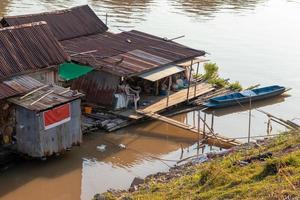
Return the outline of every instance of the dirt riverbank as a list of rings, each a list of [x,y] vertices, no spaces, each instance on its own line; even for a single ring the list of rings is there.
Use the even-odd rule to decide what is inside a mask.
[[[132,184],[131,188],[127,191],[119,191],[111,190],[101,195],[95,195],[95,199],[296,199],[300,198],[299,190],[300,186],[300,132],[287,132],[275,138],[263,140],[248,145],[244,145],[219,153],[210,153],[205,155],[201,155],[198,159],[193,159],[182,165],[173,167],[168,172],[151,175],[142,180],[136,179],[136,184]]]

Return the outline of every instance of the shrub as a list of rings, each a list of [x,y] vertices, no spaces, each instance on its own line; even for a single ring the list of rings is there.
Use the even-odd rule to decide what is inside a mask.
[[[229,88],[235,91],[241,91],[243,89],[241,85],[238,81],[234,82],[229,84]]]
[[[217,63],[205,63],[204,66],[205,74],[203,76],[204,79],[207,80],[214,79],[218,77],[219,75],[218,76],[218,71],[219,67],[215,64]]]

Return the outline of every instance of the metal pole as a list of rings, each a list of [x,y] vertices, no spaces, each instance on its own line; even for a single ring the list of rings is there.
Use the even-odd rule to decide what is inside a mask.
[[[169,82],[167,96],[167,108],[169,104],[169,102],[170,89],[171,87],[172,81],[172,77],[170,75],[169,80]]]
[[[198,75],[199,70],[199,66],[200,62],[198,62],[197,65],[196,75]],[[194,89],[194,97],[196,97],[196,93],[197,83],[197,81]]]
[[[249,120],[248,135],[248,143],[250,143],[251,133],[251,122],[252,108],[252,103],[251,98],[250,96],[249,107]]]
[[[191,63],[189,75],[188,85],[187,96],[187,102],[189,102],[189,96],[190,88],[190,84],[192,72],[193,60],[191,60]]]

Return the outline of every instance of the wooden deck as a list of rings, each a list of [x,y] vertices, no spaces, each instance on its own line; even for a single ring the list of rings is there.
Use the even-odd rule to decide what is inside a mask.
[[[149,112],[156,113],[166,109],[173,106],[184,102],[187,101],[187,97],[188,89],[184,89],[170,95],[169,98],[169,99],[168,103],[167,100],[168,98],[166,97],[153,104],[142,109],[139,109],[142,111],[147,113]],[[189,100],[193,99],[199,96],[207,93],[214,90],[214,88],[209,84],[205,83],[201,83],[190,87],[189,92]],[[196,90],[195,92],[195,88],[196,86]]]
[[[168,104],[167,106],[167,97],[159,97],[159,100],[155,102],[148,106],[139,109],[138,111],[146,112],[158,113],[166,109],[184,102],[187,101],[187,95],[188,89],[184,89],[177,92],[170,94]],[[191,86],[189,90],[189,97],[188,99],[190,100],[205,94],[214,90],[214,89],[210,84],[204,83],[199,83],[199,84]],[[119,111],[115,112],[115,114],[132,119],[136,120],[145,117],[134,110],[126,110],[124,111]],[[196,86],[196,90],[195,92],[195,88]]]
[[[161,121],[188,131],[189,131],[194,134],[200,134],[200,139],[205,139],[205,142],[211,145],[216,146],[227,149],[235,146],[240,145],[240,143],[218,135],[210,133],[205,133],[202,131],[198,132],[198,130],[190,125],[183,123],[167,117],[155,113],[139,111],[138,110],[139,114]]]

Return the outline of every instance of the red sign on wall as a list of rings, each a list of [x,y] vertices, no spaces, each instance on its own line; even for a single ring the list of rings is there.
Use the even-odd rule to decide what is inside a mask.
[[[65,123],[71,120],[70,111],[70,103],[63,105],[50,110],[44,112],[43,114],[44,120],[44,124],[45,130],[47,130],[55,127]]]

